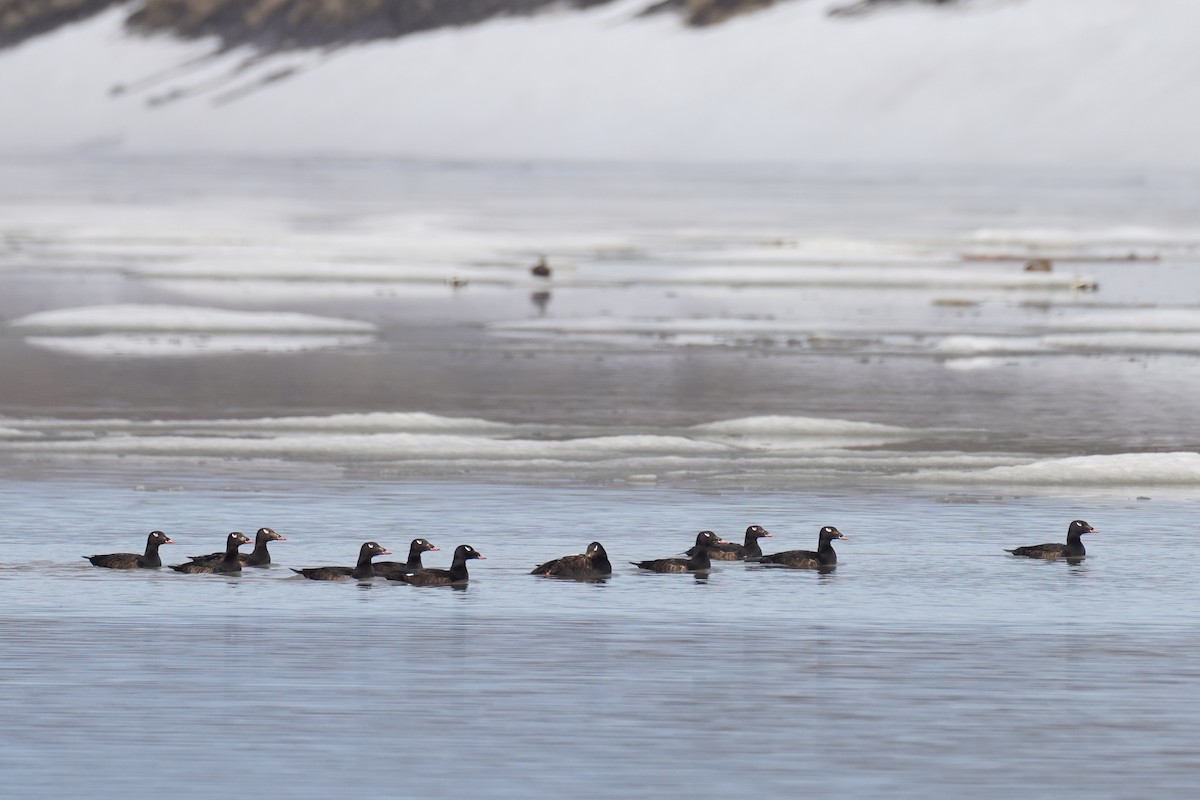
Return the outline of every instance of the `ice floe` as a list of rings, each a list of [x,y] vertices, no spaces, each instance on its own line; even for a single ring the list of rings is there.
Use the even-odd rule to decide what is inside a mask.
[[[376,327],[370,323],[287,312],[247,312],[187,306],[116,304],[51,310],[28,315],[10,322],[11,327],[26,335],[26,341],[32,345],[61,352],[91,357],[114,356],[162,357],[244,353],[290,353],[321,349],[362,346],[373,341]]]
[[[768,415],[732,419],[694,425],[691,430],[703,435],[763,437],[844,436],[862,435],[875,437],[882,435],[912,435],[913,431],[899,427],[874,423],[825,418],[776,415]]]
[[[110,334],[70,336],[32,336],[25,338],[29,344],[42,348],[68,354],[91,357],[117,356],[122,357],[174,357],[253,353],[287,354],[329,349],[363,346],[373,341],[373,337],[349,335],[335,336],[300,335],[210,334],[169,333],[160,335]]]
[[[258,333],[373,333],[376,329],[374,325],[365,322],[330,318],[306,314],[279,312],[248,312],[188,306],[116,304],[58,309],[31,314],[12,321],[11,326],[30,333],[157,332]]]
[[[751,417],[685,427],[650,430],[626,427],[603,434],[587,428],[503,423],[474,418],[452,418],[417,412],[374,413],[311,417],[199,420],[66,420],[38,418],[1,420],[0,449],[39,455],[212,457],[316,460],[451,463],[482,469],[530,469],[550,464],[586,466],[607,463],[681,469],[717,468],[724,459],[734,463],[776,459],[787,453],[835,459],[842,448],[869,447],[918,435],[902,428],[847,420],[778,416]]]
[[[497,475],[512,479],[625,479],[631,475],[655,474],[658,480],[713,481],[723,484],[750,479],[757,484],[791,486],[808,481],[838,481],[850,476],[921,486],[944,485],[1096,488],[1141,485],[1184,486],[1200,483],[1200,454],[1192,452],[1130,453],[1046,458],[1011,452],[962,452],[952,431],[922,430],[844,419],[778,415],[753,416],[671,428],[591,428],[505,423],[476,418],[454,418],[419,412],[380,412],[360,414],[243,419],[137,420],[107,419],[0,418],[0,452],[19,457],[73,461],[120,458],[127,466],[145,460],[262,459],[284,463],[371,464],[373,470],[391,470],[400,475]]]
[[[1125,453],[1121,454],[1078,456],[1040,460],[1025,464],[993,467],[985,470],[952,473],[924,473],[917,476],[922,479],[975,484],[988,484],[1080,486],[1113,485],[1131,486],[1144,485],[1200,484],[1200,452],[1168,452],[1164,453]]]

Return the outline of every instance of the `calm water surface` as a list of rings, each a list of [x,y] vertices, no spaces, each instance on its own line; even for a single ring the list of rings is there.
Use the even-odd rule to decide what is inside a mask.
[[[225,793],[319,797],[351,787],[363,796],[705,796],[749,792],[772,795],[927,796],[929,791],[1003,798],[1022,791],[1065,797],[1187,796],[1200,766],[1200,703],[1193,689],[1200,670],[1192,502],[1093,496],[1075,506],[1064,498],[845,493],[809,494],[496,485],[249,482],[232,488],[185,476],[168,492],[86,481],[4,482],[3,573],[3,770],[13,796],[48,796],[84,790],[91,796],[213,796]],[[813,547],[818,525],[832,522],[850,537],[832,574],[721,564],[707,577],[641,574],[624,561],[678,553],[703,525],[731,537],[752,521],[775,531],[767,550]],[[133,548],[153,523],[173,532],[172,556],[214,550],[224,528],[250,529],[268,520],[289,538],[273,547],[277,565],[236,578],[96,570],[77,556]],[[473,564],[469,588],[420,590],[379,580],[369,585],[308,582],[285,567],[350,562],[361,540],[375,538],[399,553],[419,534],[443,548],[428,560],[441,565],[454,545],[470,542],[489,558]],[[603,540],[618,567],[604,585],[551,581],[524,574],[541,559],[579,550],[592,538]],[[1002,547],[1059,540],[1075,515],[1100,528],[1082,564],[1038,563],[1007,557]]]

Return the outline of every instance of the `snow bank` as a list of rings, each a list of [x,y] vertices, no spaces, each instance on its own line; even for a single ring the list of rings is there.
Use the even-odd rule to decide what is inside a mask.
[[[582,12],[560,9],[531,18],[509,18],[334,51],[278,56],[236,72],[249,53],[242,50],[158,76],[214,50],[214,44],[128,36],[119,9],[0,53],[0,93],[5,111],[0,151],[114,147],[135,152],[338,153],[448,158],[968,163],[1199,167],[1200,61],[1195,44],[1200,5],[1189,0],[1040,0],[968,3],[949,9],[916,3],[852,19],[829,18],[830,1],[790,2],[707,29],[686,29],[670,14],[636,19],[649,0],[631,0]],[[291,78],[244,90],[285,67],[298,70]]]

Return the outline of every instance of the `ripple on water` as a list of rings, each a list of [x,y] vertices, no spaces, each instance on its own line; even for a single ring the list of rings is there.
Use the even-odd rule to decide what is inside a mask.
[[[1035,563],[1007,557],[1001,547],[1060,538],[1068,518],[1061,499],[1033,498],[963,504],[917,493],[848,494],[702,493],[659,488],[562,488],[451,484],[276,484],[254,493],[207,488],[181,479],[181,491],[153,494],[97,485],[40,483],[3,484],[10,524],[0,534],[5,557],[1,712],[8,724],[0,759],[10,790],[20,796],[49,796],[86,781],[98,795],[202,797],[222,790],[327,797],[353,776],[358,791],[385,796],[400,783],[415,796],[470,792],[493,796],[673,796],[684,781],[704,798],[743,792],[910,796],[935,790],[1004,798],[1017,789],[1060,796],[1119,797],[1132,774],[1157,796],[1182,796],[1198,764],[1186,747],[1200,726],[1200,703],[1188,689],[1200,676],[1190,615],[1198,594],[1186,568],[1196,547],[1180,526],[1187,502],[1135,503],[1118,497],[1093,504],[1086,517],[1100,529],[1083,564]],[[275,548],[276,565],[236,578],[99,570],[78,559],[81,552],[118,550],[145,535],[113,529],[112,520],[160,520],[185,549],[218,540],[222,528],[265,517],[289,539]],[[773,531],[770,550],[814,546],[818,523],[834,522],[850,537],[832,574],[721,563],[708,577],[639,574],[621,561],[679,552],[702,523],[729,538],[752,520]],[[320,584],[289,577],[287,565],[348,562],[367,535],[396,551],[418,532],[443,548],[429,562],[441,565],[454,543],[470,542],[486,554],[464,592],[373,583]],[[547,580],[526,574],[531,565],[594,540],[603,540],[618,570],[603,585]],[[1155,556],[1140,565],[1120,555],[1137,546],[1147,525],[1178,541],[1170,567]],[[60,536],[29,536],[53,503]],[[1073,750],[1086,758],[1086,769],[1063,770],[1061,754]],[[446,507],[456,508],[454,529],[444,528]]]

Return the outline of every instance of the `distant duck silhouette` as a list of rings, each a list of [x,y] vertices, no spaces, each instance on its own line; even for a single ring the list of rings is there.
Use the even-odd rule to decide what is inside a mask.
[[[709,555],[711,560],[751,560],[763,556],[758,540],[773,535],[758,525],[751,525],[745,530],[744,544],[729,542],[709,547]],[[690,556],[694,555],[696,548],[692,547],[684,553]]]
[[[1024,271],[1029,272],[1041,272],[1048,273],[1053,271],[1052,260],[1046,258],[1038,258],[1029,261],[1025,264]]]
[[[375,574],[386,578],[397,574],[410,573],[423,569],[422,556],[424,552],[436,551],[440,549],[423,538],[412,539],[406,562],[376,562],[372,564]]]
[[[598,542],[591,542],[584,553],[568,555],[545,562],[534,568],[530,574],[543,576],[569,578],[579,580],[593,580],[607,577],[612,574],[612,565],[602,544]]]
[[[239,554],[239,559],[244,567],[264,567],[270,565],[271,559],[267,544],[272,541],[286,541],[286,538],[272,529],[263,527],[257,531],[253,550],[247,554]],[[214,563],[223,560],[225,553],[218,552],[199,556],[193,556],[189,557],[193,563]]]
[[[847,540],[849,539],[833,526],[825,526],[820,529],[818,551],[795,550],[763,555],[757,562],[766,565],[777,565],[795,568],[821,569],[834,567],[837,562],[837,555],[832,546],[834,540]]]
[[[548,264],[545,256],[541,256],[535,265],[530,268],[530,271],[533,276],[543,278],[549,278],[553,272]]]
[[[450,569],[426,569],[410,574],[400,574],[391,576],[387,579],[417,586],[434,586],[459,585],[467,583],[469,579],[467,567],[467,560],[486,558],[469,545],[459,545],[455,550]]]
[[[1020,547],[1005,551],[1017,556],[1047,560],[1053,560],[1061,558],[1081,558],[1086,555],[1086,550],[1081,540],[1083,534],[1099,532],[1083,520],[1074,520],[1069,525],[1066,544],[1054,543]]]
[[[158,551],[162,544],[176,544],[161,531],[153,531],[148,536],[144,554],[128,553],[118,553],[82,556],[94,566],[115,569],[155,569],[163,566]]]
[[[184,574],[217,574],[238,573],[242,572],[242,563],[239,557],[238,547],[252,540],[240,532],[233,532],[228,535],[226,548],[223,558],[217,561],[203,563],[194,561],[179,565],[172,565],[171,569]]]
[[[353,578],[359,580],[369,580],[375,576],[372,560],[375,556],[390,555],[388,551],[376,542],[366,542],[360,548],[358,561],[355,567],[331,566],[312,568],[293,569],[294,572],[312,580],[338,581]]]
[[[711,568],[710,553],[710,548],[716,545],[728,543],[720,539],[711,531],[702,531],[697,535],[691,558],[668,558],[647,560],[629,563],[642,569],[662,573],[677,573],[705,571]]]

